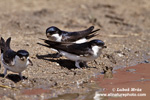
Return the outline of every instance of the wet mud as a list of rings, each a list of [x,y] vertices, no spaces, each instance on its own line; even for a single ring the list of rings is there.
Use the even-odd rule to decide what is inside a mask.
[[[140,99],[148,100],[148,98],[150,98],[149,94],[150,90],[148,87],[150,83],[150,78],[149,80],[150,74],[149,75],[150,64],[137,64],[139,65],[124,68],[116,70],[117,71],[113,74],[113,78],[109,79],[104,79],[104,75],[100,75],[96,77],[98,78],[93,79],[103,90],[104,91],[99,91],[99,94],[109,94],[111,95],[109,95],[107,100],[142,100]],[[116,96],[110,94],[117,94],[117,93],[120,94]],[[127,95],[125,96],[121,96],[122,93],[123,94]],[[102,96],[98,98],[103,98],[103,96]]]

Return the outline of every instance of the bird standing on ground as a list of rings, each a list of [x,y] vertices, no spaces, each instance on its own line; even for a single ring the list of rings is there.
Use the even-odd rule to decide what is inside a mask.
[[[60,54],[73,61],[75,61],[75,66],[78,68],[80,68],[80,62],[82,62],[86,68],[87,67],[88,67],[86,63],[87,61],[91,61],[94,60],[99,57],[103,48],[107,48],[106,47],[103,41],[97,39],[89,41],[89,42],[82,43],[78,44],[74,43],[63,43],[51,41],[43,39],[41,40],[44,40],[45,43],[49,45],[46,45],[39,43],[38,44],[51,48],[53,48],[59,51],[60,53]]]
[[[24,50],[18,50],[17,52],[13,51],[10,47],[10,44],[11,38],[9,38],[5,41],[1,36],[1,61],[5,69],[4,72],[4,77],[8,76],[7,75],[7,70],[9,70],[16,73],[19,73],[20,78],[23,79],[22,74],[21,75],[22,71],[24,71],[26,69],[29,64],[33,65],[30,59],[29,60],[29,55],[28,51]]]

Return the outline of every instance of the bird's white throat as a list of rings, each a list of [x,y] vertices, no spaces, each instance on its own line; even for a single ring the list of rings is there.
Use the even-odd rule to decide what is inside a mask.
[[[16,55],[15,58],[15,65],[22,67],[29,65],[29,57],[26,58],[28,59],[25,59],[22,61],[19,56]]]
[[[54,34],[51,36],[54,40],[55,38],[55,41],[60,42],[61,42],[62,37],[63,36],[58,34],[58,33]]]
[[[92,50],[93,50],[95,56],[97,56],[99,54],[101,47],[97,46],[92,46]]]

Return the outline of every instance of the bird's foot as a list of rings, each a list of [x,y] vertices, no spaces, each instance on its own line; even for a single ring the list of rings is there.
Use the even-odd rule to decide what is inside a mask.
[[[7,76],[7,69],[5,69],[4,72],[4,78],[8,77]]]

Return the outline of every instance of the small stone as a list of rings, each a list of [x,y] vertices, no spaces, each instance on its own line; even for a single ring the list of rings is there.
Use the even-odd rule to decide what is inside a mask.
[[[120,53],[119,54],[118,52],[118,56],[121,57],[124,55]]]
[[[57,63],[56,64],[57,66],[61,66]]]

